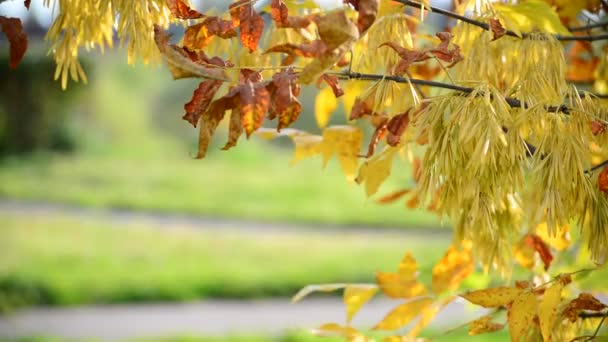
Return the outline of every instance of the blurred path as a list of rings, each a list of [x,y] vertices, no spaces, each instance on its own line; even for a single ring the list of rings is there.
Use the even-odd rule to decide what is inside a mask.
[[[3,212],[19,215],[38,216],[43,216],[51,214],[61,214],[85,218],[98,218],[114,220],[122,223],[143,222],[153,227],[162,228],[170,228],[176,226],[189,227],[212,231],[222,230],[227,231],[251,231],[257,233],[307,232],[305,231],[349,234],[393,234],[423,236],[437,236],[449,239],[451,235],[451,229],[447,227],[393,227],[387,226],[375,227],[360,225],[343,225],[300,223],[282,223],[207,217],[190,215],[116,209],[98,209],[51,203],[18,201],[0,198],[0,218]]]
[[[253,301],[208,301],[185,304],[154,304],[97,306],[74,308],[46,309],[33,309],[17,312],[10,316],[0,316],[0,337],[16,338],[22,336],[42,335],[73,339],[93,339],[113,341],[135,338],[173,336],[189,334],[199,336],[223,335],[232,333],[253,334],[279,334],[289,329],[309,329],[318,327],[321,323],[334,322],[344,324],[345,313],[343,304],[339,298],[310,298],[296,304],[291,304],[288,299],[277,299]],[[451,304],[436,317],[434,328],[449,329],[480,316],[483,312],[469,310],[461,300]],[[362,328],[370,328],[376,323],[393,307],[401,301],[373,300],[362,308],[353,321],[353,325]]]

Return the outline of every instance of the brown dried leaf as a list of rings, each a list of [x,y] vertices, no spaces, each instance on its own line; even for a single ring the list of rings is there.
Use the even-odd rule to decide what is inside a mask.
[[[528,234],[525,238],[527,244],[531,247],[537,252],[538,252],[540,257],[543,262],[546,271],[548,269],[553,259],[553,256],[548,245],[536,234]]]
[[[493,33],[493,37],[492,41],[494,41],[500,38],[505,35],[506,31],[506,30],[502,25],[498,19],[493,18],[489,20],[490,29],[491,29]]]
[[[247,80],[245,83],[238,86],[239,90],[239,108],[240,106],[242,124],[248,139],[255,130],[261,127],[265,115],[269,107],[270,96],[267,90],[263,85]]]
[[[598,184],[599,190],[605,193],[608,193],[608,166],[605,166],[598,176]]]
[[[344,2],[352,5],[358,12],[358,19],[357,24],[359,31],[360,35],[363,35],[366,30],[373,24],[377,16],[378,12],[379,0],[344,0]]]
[[[9,57],[9,64],[12,69],[16,68],[24,56],[28,46],[28,40],[26,35],[23,31],[21,20],[18,18],[8,18],[0,15],[0,27],[6,36],[10,44]]]
[[[251,53],[256,50],[264,28],[264,19],[256,12],[251,3],[244,5],[242,5],[239,11],[240,34],[239,37],[243,45],[248,48]]]
[[[24,0],[24,5],[28,10],[30,7],[31,0]]]
[[[361,118],[367,115],[372,115],[373,111],[371,107],[364,101],[359,98],[356,98],[354,103],[352,107],[351,113],[349,117],[349,120],[353,120]]]
[[[604,123],[594,120],[592,122],[591,120],[590,126],[592,133],[595,136],[599,135],[605,132],[608,127],[608,125]]]
[[[457,44],[452,44],[454,47],[451,49],[449,48],[451,39],[454,36],[448,32],[439,32],[435,34],[441,41],[439,45],[435,48],[429,50],[429,52],[439,59],[448,63],[450,63],[446,68],[450,68],[463,59],[463,57],[460,52],[460,48]]]
[[[201,116],[205,112],[222,84],[222,81],[212,80],[202,81],[194,92],[191,100],[183,106],[186,112],[183,119],[191,123],[195,128]]]
[[[228,20],[224,20],[216,16],[205,18],[202,22],[188,27],[184,34],[183,42],[186,47],[197,50],[206,47],[212,40],[214,36],[217,36],[224,39],[229,39],[237,36],[237,32],[232,22]]]
[[[299,44],[286,43],[274,46],[265,51],[264,53],[285,53],[290,56],[311,57],[317,57],[321,56],[326,53],[327,49],[326,44],[321,40],[316,40],[309,43]]]
[[[223,118],[226,110],[234,108],[234,96],[225,96],[211,103],[208,109],[201,117],[201,123],[199,131],[198,150],[197,159],[201,159],[205,157],[207,151],[212,138],[218,125]]]
[[[237,141],[243,132],[243,127],[241,119],[241,112],[239,107],[232,109],[229,125],[229,130],[228,141],[221,150],[227,150],[237,145]]]
[[[173,16],[179,19],[193,19],[202,18],[204,15],[195,10],[191,8],[182,0],[167,0],[167,5],[171,12],[172,12]]]
[[[401,137],[405,131],[408,126],[410,121],[409,114],[409,110],[405,112],[394,116],[388,121],[387,128],[389,133],[387,139],[387,143],[392,146],[396,146],[399,144]]]
[[[335,97],[338,98],[343,95],[344,95],[344,91],[340,86],[338,77],[332,75],[324,74],[320,77],[319,81],[323,81],[330,86],[333,92]]]
[[[395,43],[391,42],[385,42],[378,47],[387,46],[391,48],[399,55],[401,59],[394,69],[394,75],[401,75],[405,74],[413,63],[427,60],[431,58],[426,51],[422,51],[410,50],[402,47]]]
[[[300,93],[300,87],[297,81],[297,75],[292,68],[287,68],[274,75],[272,82],[267,85],[267,89],[270,95],[269,119],[272,119],[277,116],[279,117],[277,129],[279,131],[283,128],[287,127],[296,121],[302,109],[302,105],[297,98]]]
[[[169,44],[169,37],[159,25],[154,25],[154,35],[155,41],[159,50],[164,57],[170,71],[174,79],[193,77],[197,77],[225,81],[227,81],[223,71],[220,69],[207,67],[201,64],[202,61],[197,60],[195,61],[191,59],[194,57],[198,58],[205,55],[203,54],[189,53],[187,49],[177,47]]]
[[[302,29],[308,27],[312,21],[307,17],[290,17],[288,14],[288,9],[283,0],[271,0],[271,16],[273,20],[279,28],[289,28]]]
[[[599,301],[599,300],[592,295],[588,293],[580,293],[578,297],[574,299],[567,305],[562,314],[572,322],[577,322],[579,312],[584,310],[589,311],[599,311],[604,310],[607,306]]]
[[[369,158],[374,155],[375,149],[380,140],[384,138],[388,131],[387,128],[386,118],[385,122],[377,126],[371,138],[370,142],[368,146],[368,150],[366,154],[361,157],[368,158]]]
[[[251,0],[239,0],[229,5],[229,11],[232,21],[234,27],[238,27],[240,24],[240,19],[241,13],[245,5],[251,5]]]

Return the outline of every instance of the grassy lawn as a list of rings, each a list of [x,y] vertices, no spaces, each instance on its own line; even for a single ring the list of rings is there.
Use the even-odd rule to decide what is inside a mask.
[[[403,236],[395,233],[383,234],[355,233],[326,233],[297,231],[268,234],[239,231],[208,231],[176,226],[163,229],[148,226],[142,222],[132,221],[120,223],[107,221],[103,219],[48,215],[17,215],[0,212],[0,305],[7,309],[13,306],[41,304],[56,305],[70,305],[90,303],[189,300],[207,297],[247,298],[269,296],[291,296],[304,285],[315,283],[342,282],[373,282],[376,270],[390,271],[395,269],[406,250],[411,250],[419,262],[422,279],[429,280],[433,263],[439,260],[449,241],[449,236],[432,234]]]
[[[256,138],[246,141],[244,136],[237,147],[227,152],[219,151],[225,140],[226,125],[220,126],[207,160],[193,160],[197,131],[180,118],[184,103],[188,101],[196,85],[195,81],[172,81],[167,71],[161,68],[127,67],[124,55],[116,56],[110,54],[90,62],[97,70],[90,72],[91,83],[84,89],[83,103],[78,105],[70,123],[80,147],[76,153],[62,156],[45,154],[0,160],[0,198],[58,202],[97,207],[123,208],[271,221],[310,222],[383,226],[418,226],[437,227],[438,219],[423,212],[407,210],[402,203],[389,206],[380,206],[365,197],[363,188],[346,181],[334,159],[323,171],[319,157],[290,167],[291,143],[287,138],[275,143],[266,143]],[[410,185],[410,169],[406,162],[399,162],[393,169],[394,179],[382,187],[380,193],[386,193]],[[304,106],[300,127],[314,129],[314,98],[309,91],[303,98]],[[335,122],[345,117],[337,113]]]
[[[295,332],[287,332],[280,336],[241,335],[233,335],[218,337],[180,336],[160,338],[135,339],[128,342],[340,342],[345,340],[340,338],[316,337],[307,332],[293,331]],[[488,334],[473,336],[468,336],[466,328],[462,328],[444,335],[440,332],[429,332],[423,335],[432,341],[447,342],[472,342],[509,341],[508,334],[504,331]],[[32,337],[19,339],[11,342],[66,342],[58,338],[46,337]],[[0,338],[0,342],[9,342],[8,340]]]

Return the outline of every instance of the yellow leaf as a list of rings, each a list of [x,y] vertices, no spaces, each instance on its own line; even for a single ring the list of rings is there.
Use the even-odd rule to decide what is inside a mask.
[[[308,285],[303,288],[292,298],[292,302],[297,302],[299,301],[308,295],[314,292],[331,292],[340,289],[344,288],[349,284],[341,283],[333,283],[335,284],[330,284]]]
[[[504,306],[514,301],[524,290],[518,288],[504,287],[496,287],[494,288],[490,288],[468,292],[462,295],[461,296],[470,302],[484,307],[489,308]]]
[[[338,324],[334,323],[327,323],[314,330],[313,329],[312,333],[317,336],[324,337],[343,337],[346,341],[351,342],[365,342],[370,341],[363,335],[353,328],[348,326],[342,326]]]
[[[428,297],[423,298],[419,298],[398,306],[386,315],[374,328],[376,330],[395,330],[403,327],[408,324],[425,310],[429,306],[433,303],[433,299]]]
[[[313,135],[304,135],[300,136],[291,136],[295,146],[294,153],[291,163],[292,165],[299,161],[321,153],[321,145],[323,140],[321,136]]]
[[[350,285],[345,288],[343,296],[343,301],[346,306],[347,314],[347,322],[350,322],[354,316],[366,302],[368,302],[375,294],[378,290],[378,287],[375,285],[366,285],[362,286]]]
[[[454,296],[450,296],[442,301],[442,302],[435,305],[430,306],[423,310],[421,319],[416,323],[408,333],[408,337],[413,339],[419,335],[422,330],[429,324],[430,324],[437,314],[440,311],[451,302],[456,298]]]
[[[417,267],[416,262],[412,255],[408,252],[401,262],[397,273],[392,273],[378,272],[376,276],[376,280],[384,294],[392,298],[410,298],[425,295],[427,291],[423,284],[419,283],[416,279]]]
[[[337,106],[337,100],[330,87],[326,87],[319,91],[315,99],[315,116],[317,123],[320,128],[324,128],[328,123],[331,117],[332,113],[336,110]]]
[[[508,324],[511,341],[519,342],[523,339],[527,341],[525,338],[530,332],[534,325],[532,324],[534,317],[537,313],[538,305],[538,301],[535,294],[530,291],[521,291],[519,295],[516,297],[508,311]]]
[[[504,22],[507,29],[517,32],[530,32],[538,29],[543,32],[555,34],[571,35],[567,28],[563,26],[555,10],[548,4],[540,0],[529,0],[514,5],[502,4],[494,4],[494,8],[500,17]]]
[[[335,154],[342,170],[349,180],[353,180],[357,170],[360,148],[363,138],[363,134],[361,130],[354,126],[343,125],[341,126],[333,126],[326,128],[323,132],[323,140],[321,146],[321,151],[323,158],[323,164],[326,165],[330,158]]]
[[[561,295],[563,287],[563,283],[560,281],[556,281],[545,291],[541,302],[538,309],[539,318],[542,336],[545,341],[551,341],[551,334],[558,315],[558,307],[561,301],[562,297]]]
[[[435,294],[440,294],[447,290],[453,290],[457,289],[461,281],[465,279],[474,269],[474,265],[471,250],[471,244],[467,244],[460,250],[452,246],[450,247],[440,262],[435,265],[432,274],[432,289]]]
[[[564,225],[558,228],[556,234],[549,234],[547,228],[547,223],[540,223],[536,228],[536,234],[544,241],[552,247],[559,251],[562,251],[569,247],[570,242],[569,225]]]
[[[480,318],[470,323],[469,330],[468,334],[472,336],[480,334],[493,332],[504,329],[504,324],[502,324],[491,322],[492,317],[489,315]]]
[[[355,180],[358,184],[365,182],[366,195],[369,197],[375,194],[378,190],[380,186],[389,176],[391,172],[392,163],[397,149],[393,148],[388,148],[365,162],[360,168],[357,176]]]

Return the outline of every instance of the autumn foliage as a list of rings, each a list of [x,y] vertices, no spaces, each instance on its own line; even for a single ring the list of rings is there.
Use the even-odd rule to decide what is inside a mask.
[[[105,46],[117,17],[119,37],[129,40],[129,60],[139,56],[147,60],[163,58],[173,79],[197,78],[201,81],[184,107],[183,119],[199,130],[197,158],[204,158],[222,121],[227,121],[228,138],[223,150],[234,148],[243,134],[269,139],[288,135],[295,145],[293,162],[319,155],[325,165],[335,156],[347,179],[363,186],[368,197],[376,196],[393,171],[393,160],[404,156],[412,165],[411,183],[384,193],[374,199],[381,205],[402,202],[406,207],[427,210],[449,220],[454,230],[454,243],[433,268],[429,284],[419,280],[415,256],[407,253],[394,272],[378,272],[374,284],[328,284],[307,286],[294,297],[295,302],[313,292],[343,290],[346,313],[345,324],[327,323],[314,331],[320,336],[342,336],[348,341],[372,341],[370,336],[350,324],[353,317],[378,292],[398,302],[373,328],[387,342],[414,340],[442,309],[455,300],[464,300],[492,311],[468,323],[471,336],[508,329],[512,341],[548,341],[593,340],[606,331],[603,326],[608,307],[584,287],[584,278],[604,274],[608,247],[608,109],[608,32],[604,17],[608,4],[599,0],[454,1],[449,9],[409,0],[344,0],[342,6],[328,11],[311,0],[231,1],[226,11],[199,12],[183,0],[145,0],[149,5],[126,12],[127,1],[111,0],[111,9],[97,8],[95,0],[80,0],[82,15],[73,16],[76,1],[67,1],[48,33],[58,65],[56,76],[65,88],[68,78],[87,80],[77,58],[79,46]],[[28,46],[19,19],[0,17],[0,24],[10,43],[10,67],[16,67]],[[316,135],[289,127],[304,114],[300,91],[305,86],[317,88],[314,116],[323,132]],[[476,270],[499,276],[504,284],[463,290],[461,284]],[[349,124],[326,127],[340,100],[347,112]],[[102,22],[100,32],[71,35],[88,20]],[[447,27],[438,30],[425,24],[428,14],[450,19]],[[175,39],[166,32],[170,23],[184,28],[182,39]],[[529,276],[512,283],[513,274]]]

